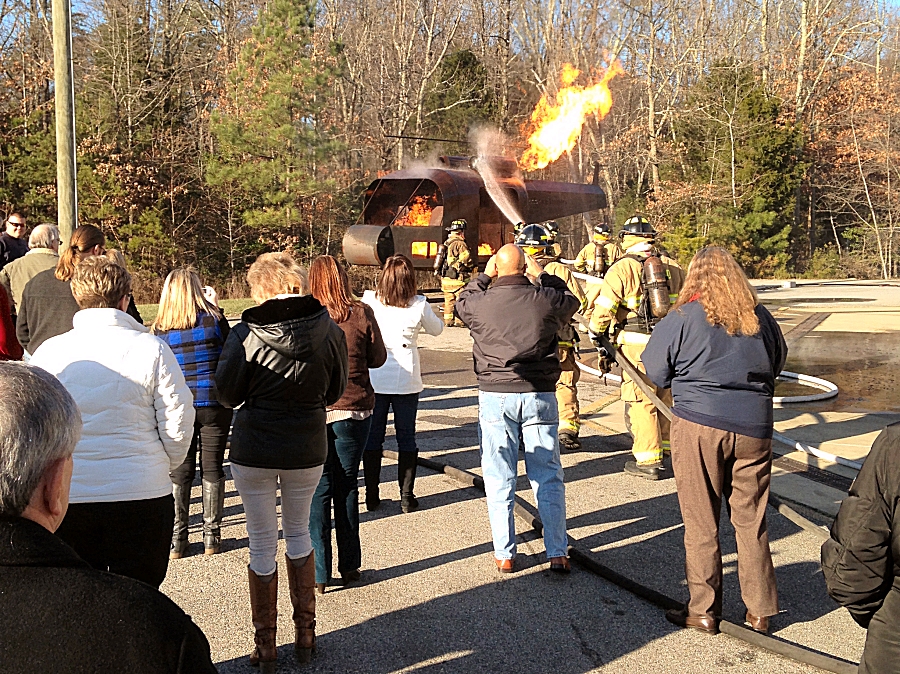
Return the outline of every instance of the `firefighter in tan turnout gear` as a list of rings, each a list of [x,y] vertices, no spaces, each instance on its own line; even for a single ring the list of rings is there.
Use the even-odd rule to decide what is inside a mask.
[[[585,245],[577,255],[573,265],[576,270],[597,277],[595,282],[588,281],[585,290],[587,305],[584,314],[585,319],[589,320],[597,297],[599,296],[602,285],[601,281],[606,272],[623,254],[621,249],[616,242],[610,240],[611,234],[610,227],[605,222],[594,225],[592,237],[592,241]]]
[[[452,220],[448,229],[449,235],[437,257],[435,264],[435,273],[441,278],[441,288],[444,298],[444,322],[446,326],[461,325],[454,315],[454,309],[457,297],[464,286],[468,283],[473,267],[470,251],[464,239],[464,232],[467,224],[465,219]]]
[[[576,344],[579,338],[574,326],[571,322],[558,331],[558,355],[562,370],[556,385],[556,395],[559,417],[558,435],[561,447],[569,451],[577,451],[582,447],[578,437],[580,428],[579,407],[577,395],[577,385],[581,373],[576,362]],[[522,228],[517,235],[516,242],[526,253],[534,257],[547,273],[557,276],[565,282],[568,288],[581,303],[581,311],[585,306],[585,296],[577,280],[569,269],[559,261],[560,254],[552,229],[542,225],[530,224]]]
[[[590,324],[592,339],[596,344],[600,335],[605,334],[617,344],[623,356],[643,372],[641,357],[653,326],[665,315],[684,284],[684,271],[674,260],[656,251],[653,246],[656,233],[646,217],[637,215],[626,221],[620,234],[624,255],[606,272],[593,308]],[[624,371],[620,395],[626,404],[626,419],[633,437],[632,452],[635,460],[626,462],[625,472],[653,480],[659,479],[664,451],[668,449],[669,423]],[[670,390],[657,389],[645,379],[662,401],[671,404]],[[608,369],[608,362],[601,351],[600,369]]]

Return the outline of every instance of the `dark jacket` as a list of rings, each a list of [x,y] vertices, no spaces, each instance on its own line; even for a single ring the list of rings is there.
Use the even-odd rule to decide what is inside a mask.
[[[56,278],[54,269],[49,269],[39,273],[27,283],[23,291],[21,304],[18,308],[18,316],[16,326],[17,337],[23,348],[33,355],[38,347],[49,338],[65,333],[73,328],[72,318],[79,311],[79,307],[72,294],[70,283]]]
[[[24,256],[29,250],[26,238],[18,238],[13,237],[4,231],[0,236],[0,270],[6,265]]]
[[[369,378],[369,368],[379,368],[387,361],[387,351],[373,311],[367,304],[355,303],[352,307],[350,314],[346,320],[338,324],[345,334],[348,356],[348,381],[343,396],[329,409],[353,411],[374,410],[375,394]]]
[[[196,324],[193,328],[171,330],[155,332],[156,335],[170,346],[184,374],[186,382],[193,395],[194,407],[221,407],[216,389],[215,374],[220,355],[230,330],[229,322],[223,317],[216,319],[213,315],[204,312],[197,315]]]
[[[787,347],[779,327],[767,309],[760,305],[755,308],[761,329],[755,336],[729,335],[723,327],[709,325],[701,302],[693,301],[668,314],[655,328],[641,358],[650,379],[660,388],[671,388],[674,402],[673,413],[679,417],[700,425],[756,438],[771,438],[773,427],[772,400],[776,378],[783,368],[787,353]]]
[[[347,384],[348,362],[345,335],[317,300],[311,296],[269,300],[243,313],[241,322],[234,327],[226,340],[215,374],[219,403],[232,408],[242,404],[235,417],[230,448],[230,460],[239,465],[262,468],[299,469],[323,465],[327,454],[326,417],[325,408],[339,400]]]
[[[481,390],[489,392],[553,392],[561,370],[557,350],[557,332],[568,323],[581,304],[567,288],[564,280],[544,272],[539,278],[540,286],[535,286],[523,275],[498,277],[491,285],[491,277],[481,273],[462,290],[456,305],[456,312],[470,329],[473,340],[474,368]]]
[[[900,658],[900,512],[900,423],[886,427],[875,441],[859,473],[842,504],[831,530],[831,537],[822,545],[821,558],[828,594],[848,610],[857,623],[869,629],[859,670],[860,674],[895,672]]]
[[[23,518],[0,518],[0,671],[21,674],[69,674],[93,672],[127,672],[131,674],[212,674],[217,671],[210,658],[210,647],[204,634],[176,604],[154,588],[132,579],[93,569],[57,537],[39,525]]]

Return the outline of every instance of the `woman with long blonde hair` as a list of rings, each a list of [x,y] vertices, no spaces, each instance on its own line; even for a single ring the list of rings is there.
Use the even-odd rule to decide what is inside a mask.
[[[188,549],[188,524],[191,487],[195,476],[198,453],[201,466],[201,496],[203,512],[203,538],[205,555],[218,553],[221,545],[221,524],[224,506],[225,484],[223,462],[232,411],[219,403],[214,375],[230,326],[218,306],[208,300],[197,273],[191,268],[178,268],[170,272],[164,283],[157,315],[151,327],[152,332],[168,344],[174,353],[194,397],[195,421],[192,442],[184,462],[170,473],[175,503],[175,518],[169,559],[180,559]]]
[[[671,388],[674,401],[671,434],[671,456],[684,527],[687,584],[691,598],[684,609],[667,611],[666,617],[673,624],[715,634],[722,614],[722,562],[718,528],[723,496],[727,500],[736,537],[740,586],[748,625],[758,632],[768,632],[770,616],[778,614],[777,590],[766,525],[766,515],[771,471],[773,419],[772,402],[776,378],[785,364],[787,348],[779,326],[766,308],[759,304],[755,292],[735,260],[723,247],[708,246],[699,251],[691,262],[684,285],[672,311],[656,326],[642,357],[648,375],[657,387]]]
[[[331,317],[343,331],[346,338],[349,368],[348,383],[342,398],[326,409],[328,453],[321,479],[314,495],[310,518],[310,532],[315,553],[317,591],[322,595],[332,577],[331,521],[333,504],[339,570],[344,586],[359,579],[362,556],[359,531],[358,474],[363,452],[369,432],[376,396],[370,381],[369,368],[377,368],[384,364],[387,354],[380,330],[371,308],[353,297],[346,272],[334,257],[324,254],[313,261],[309,270],[310,293],[325,307]]]

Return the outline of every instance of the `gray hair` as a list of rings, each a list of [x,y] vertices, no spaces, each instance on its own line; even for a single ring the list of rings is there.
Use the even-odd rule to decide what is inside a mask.
[[[60,231],[56,225],[48,224],[41,224],[34,228],[29,237],[28,245],[32,249],[39,248],[52,249],[54,245],[60,241]]]
[[[0,469],[0,515],[20,516],[29,503],[45,472],[53,462],[70,457],[80,437],[82,424],[79,410],[73,398],[55,377],[38,367],[12,362],[0,362]]]

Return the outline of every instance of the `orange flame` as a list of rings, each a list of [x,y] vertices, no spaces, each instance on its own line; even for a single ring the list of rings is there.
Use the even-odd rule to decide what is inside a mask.
[[[486,256],[488,257],[494,254],[494,250],[490,244],[484,243],[480,243],[478,247],[477,252],[478,256]]]
[[[573,148],[588,115],[593,114],[602,119],[609,111],[612,105],[612,96],[608,85],[612,78],[624,72],[619,62],[615,60],[599,82],[585,87],[574,83],[581,73],[570,64],[564,64],[560,77],[561,87],[552,103],[546,94],[539,101],[531,117],[529,144],[519,165],[525,170],[534,170],[543,168]]]
[[[429,226],[433,209],[427,203],[427,197],[417,197],[412,200],[409,206],[405,208],[405,214],[402,209],[394,224],[401,226]]]

